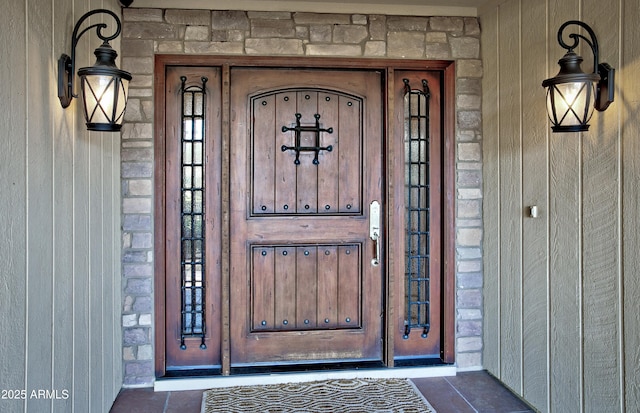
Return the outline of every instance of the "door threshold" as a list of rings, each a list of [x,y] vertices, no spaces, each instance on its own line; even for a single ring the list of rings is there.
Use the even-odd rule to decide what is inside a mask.
[[[457,369],[454,365],[445,365],[443,366],[413,367],[347,370],[333,371],[319,371],[288,373],[277,373],[234,376],[227,376],[168,378],[156,379],[154,383],[154,391],[176,391],[199,390],[237,386],[292,383],[332,379],[397,378],[421,378],[455,376]]]

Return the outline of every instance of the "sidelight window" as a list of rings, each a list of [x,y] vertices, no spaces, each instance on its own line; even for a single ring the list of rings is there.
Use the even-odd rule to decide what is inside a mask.
[[[429,104],[430,94],[427,80],[422,80],[421,88],[413,89],[408,79],[404,79],[405,88],[404,103],[405,181],[406,228],[405,259],[406,264],[405,273],[405,328],[403,338],[408,339],[412,330],[419,330],[422,337],[427,338],[430,327],[430,192],[429,155]]]
[[[181,349],[186,350],[185,338],[190,337],[201,338],[200,348],[205,349],[205,248],[205,155],[205,113],[206,77],[201,77],[201,86],[186,86],[187,78],[183,76],[181,91],[182,106],[181,139],[181,161],[182,177],[181,200]]]

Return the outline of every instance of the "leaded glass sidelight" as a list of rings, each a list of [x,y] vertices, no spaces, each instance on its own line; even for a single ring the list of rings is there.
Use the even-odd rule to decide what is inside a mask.
[[[430,211],[429,142],[429,101],[430,95],[427,80],[422,80],[422,89],[412,89],[408,79],[404,79],[405,88],[404,103],[405,179],[405,212],[406,222],[405,263],[405,329],[403,337],[408,339],[412,329],[419,329],[423,338],[427,337],[430,327]]]
[[[181,349],[186,349],[185,338],[192,337],[201,338],[200,348],[205,349],[205,287],[205,211],[205,125],[206,77],[201,77],[201,86],[186,86],[187,78],[183,76],[181,92],[182,107],[181,138],[181,163],[182,177],[181,200]]]

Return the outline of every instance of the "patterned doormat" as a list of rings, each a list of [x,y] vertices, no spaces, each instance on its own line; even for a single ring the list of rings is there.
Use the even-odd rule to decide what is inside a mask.
[[[309,382],[251,386],[240,386],[214,389],[203,392],[202,413],[348,413],[436,413],[433,408],[410,381],[402,379],[336,379]]]

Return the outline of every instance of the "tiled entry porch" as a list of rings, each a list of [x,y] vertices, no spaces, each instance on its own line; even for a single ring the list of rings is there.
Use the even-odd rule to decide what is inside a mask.
[[[465,372],[451,377],[419,378],[411,379],[414,383],[439,413],[519,413],[535,412],[492,376],[485,372]],[[202,390],[171,392],[154,392],[152,388],[126,389],[121,392],[115,402],[110,413],[200,413]]]

